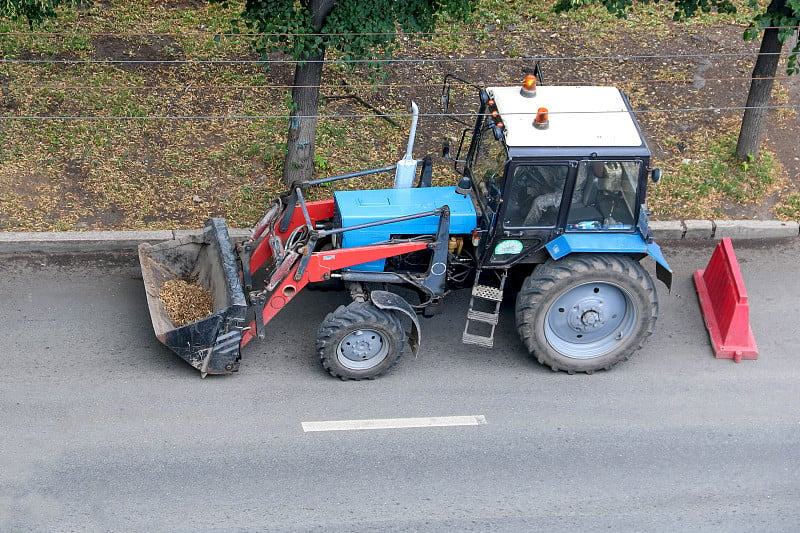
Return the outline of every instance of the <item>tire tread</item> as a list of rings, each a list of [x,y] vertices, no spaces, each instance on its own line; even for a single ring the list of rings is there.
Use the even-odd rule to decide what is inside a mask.
[[[342,305],[327,315],[318,328],[316,348],[323,366],[330,374],[343,380],[355,380],[372,379],[386,372],[396,364],[402,355],[406,341],[406,334],[401,322],[396,313],[380,309],[368,302],[353,302],[347,306]],[[397,349],[389,353],[386,359],[374,368],[367,371],[351,371],[331,362],[335,357],[340,332],[356,326],[367,326],[371,324],[380,325],[386,328],[399,345]]]

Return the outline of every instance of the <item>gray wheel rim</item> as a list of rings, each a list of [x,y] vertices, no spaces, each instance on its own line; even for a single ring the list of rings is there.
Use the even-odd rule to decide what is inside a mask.
[[[610,353],[633,333],[636,322],[636,307],[627,291],[616,285],[603,282],[590,282],[573,288],[561,295],[549,308],[545,321],[545,336],[549,344],[562,355],[576,359],[591,359]]]
[[[342,339],[337,348],[337,359],[341,365],[351,370],[363,370],[372,368],[381,363],[389,353],[389,344],[380,332],[370,329],[360,329],[350,333]]]

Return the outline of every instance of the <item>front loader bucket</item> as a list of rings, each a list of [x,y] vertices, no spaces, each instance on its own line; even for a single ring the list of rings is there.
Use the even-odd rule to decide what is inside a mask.
[[[240,345],[247,307],[232,243],[223,219],[211,218],[206,222],[202,235],[192,235],[152,245],[144,243],[139,246],[138,250],[150,315],[156,337],[164,344],[204,374],[223,374],[237,371],[240,363]],[[195,283],[211,293],[213,310],[211,314],[195,322],[179,327],[174,325],[158,295],[165,281],[180,279]]]

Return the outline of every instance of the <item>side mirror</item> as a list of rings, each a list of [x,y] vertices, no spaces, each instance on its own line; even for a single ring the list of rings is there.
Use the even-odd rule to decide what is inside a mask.
[[[653,168],[651,172],[651,178],[653,183],[657,183],[661,180],[662,174],[662,172],[660,168]]]
[[[452,159],[451,154],[451,149],[450,142],[446,140],[445,140],[442,145],[442,157],[445,159]]]

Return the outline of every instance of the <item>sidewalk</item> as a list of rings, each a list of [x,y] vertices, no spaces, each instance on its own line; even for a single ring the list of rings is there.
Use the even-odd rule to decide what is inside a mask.
[[[134,230],[130,231],[42,232],[0,232],[0,253],[31,252],[61,253],[111,251],[135,251],[138,244],[145,242],[154,243],[172,239],[193,232],[193,230]],[[649,221],[657,241],[689,239],[721,239],[726,237],[734,240],[783,238],[800,236],[800,223],[796,222],[749,220],[677,220],[673,221]],[[242,240],[250,235],[250,229],[233,229],[229,230],[232,240]]]

